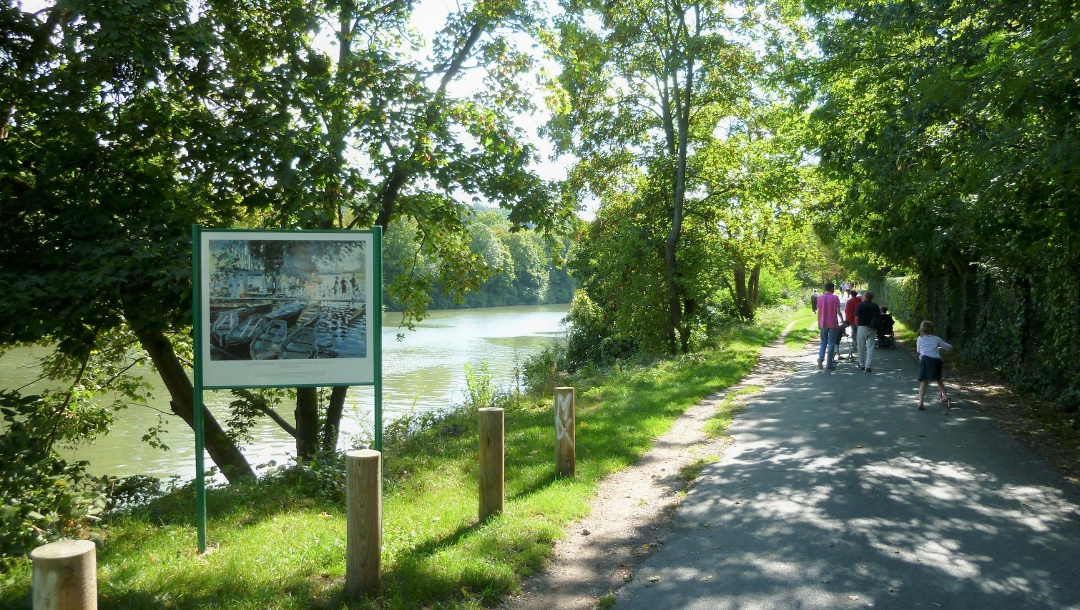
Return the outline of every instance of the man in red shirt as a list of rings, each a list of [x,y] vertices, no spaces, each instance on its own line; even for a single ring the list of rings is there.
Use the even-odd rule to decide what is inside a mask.
[[[856,309],[862,301],[855,289],[849,290],[849,298],[846,303],[844,310],[844,320],[851,333],[850,342],[851,349],[849,355],[855,354],[856,338],[856,332],[858,328],[857,317],[855,314]]]
[[[824,285],[825,292],[818,298],[818,322],[820,337],[819,352],[817,362],[818,368],[822,370],[826,355],[826,349],[828,358],[826,368],[835,370],[835,354],[841,318],[839,297],[833,292],[835,287],[831,281]]]

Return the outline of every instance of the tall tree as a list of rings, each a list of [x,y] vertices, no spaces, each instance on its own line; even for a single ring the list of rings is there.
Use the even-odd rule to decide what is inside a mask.
[[[1,75],[5,104],[0,132],[0,226],[6,235],[0,246],[0,279],[6,287],[0,310],[0,343],[54,341],[63,356],[88,364],[128,327],[154,363],[170,393],[173,412],[190,425],[194,425],[193,389],[172,339],[190,325],[190,223],[237,218],[235,203],[190,178],[199,171],[189,153],[205,143],[197,127],[214,118],[195,93],[206,85],[196,66],[206,57],[201,49],[205,30],[190,22],[186,7],[174,3],[66,2],[33,16],[8,5],[0,11],[6,30],[18,35],[5,38],[7,62]],[[207,450],[229,480],[252,476],[252,470],[237,446],[207,409],[205,414]],[[83,386],[79,374],[72,380],[72,392]]]
[[[62,350],[77,357],[92,352],[106,331],[130,325],[171,391],[173,410],[190,424],[194,392],[184,371],[185,333],[190,323],[190,225],[284,228],[364,227],[414,221],[419,246],[439,254],[440,274],[449,286],[474,282],[478,261],[469,250],[462,196],[493,200],[509,208],[512,221],[553,229],[566,217],[531,169],[536,154],[513,123],[513,113],[528,109],[529,92],[520,85],[530,57],[516,49],[510,33],[529,28],[532,7],[523,2],[474,2],[451,15],[427,59],[408,53],[418,47],[406,26],[414,8],[412,2],[301,2],[297,0],[188,1],[71,0],[46,7],[36,16],[5,4],[0,15],[13,37],[5,37],[0,89],[5,93],[0,128],[0,227],[12,236],[0,245],[0,277],[10,289],[2,303],[0,343],[56,339]],[[299,394],[294,431],[300,455],[335,446],[346,388],[335,388],[325,411],[309,392]],[[252,471],[232,439],[207,410],[207,443],[212,458],[230,478],[251,476]],[[467,71],[485,73],[485,87],[454,89]],[[334,53],[327,53],[322,27],[332,23]]]
[[[703,177],[708,160],[698,157],[713,144],[729,122],[739,117],[767,76],[764,61],[784,58],[787,51],[772,31],[792,15],[786,3],[661,0],[635,0],[617,3],[576,0],[562,3],[567,14],[559,20],[560,46],[556,54],[563,67],[561,79],[564,95],[550,129],[560,151],[573,152],[581,159],[569,185],[580,193],[591,192],[605,202],[626,203],[623,196],[604,197],[620,189],[637,189],[639,203],[646,205],[652,228],[641,236],[662,259],[664,326],[668,352],[687,351],[702,296],[713,279],[700,253],[704,243],[718,247],[716,204],[735,200],[731,185],[712,184],[713,196],[705,196]],[[625,179],[636,171],[643,177]]]
[[[718,271],[724,275],[722,283],[728,291],[741,318],[752,320],[759,301],[759,280],[763,270],[780,268],[796,256],[796,252],[810,246],[804,239],[804,216],[813,203],[811,167],[805,160],[805,113],[787,104],[762,100],[756,104],[747,106],[741,116],[732,121],[727,137],[711,142],[700,155],[702,181],[708,193],[702,213],[719,228],[715,247],[723,253]]]
[[[867,3],[815,0],[807,3],[817,24],[821,60],[814,70],[822,100],[814,114],[823,171],[841,189],[822,211],[822,234],[842,236],[837,242],[850,254],[874,254],[878,263],[913,271],[927,278],[957,277],[960,284],[999,284],[1014,295],[1006,321],[990,319],[972,307],[955,327],[967,327],[979,353],[992,361],[994,353],[1021,352],[1022,364],[1009,363],[1011,370],[1049,371],[1056,381],[1040,384],[1057,388],[1065,378],[1076,388],[1076,324],[1071,320],[1046,326],[1044,319],[1074,306],[1080,296],[1080,250],[1073,227],[1080,226],[1080,189],[1074,159],[1079,150],[1080,88],[1075,77],[1080,59],[1080,10],[1074,1],[1014,3],[1001,0],[944,2],[924,1]],[[1015,342],[990,345],[986,340],[1015,333]],[[847,235],[837,230],[858,220],[859,232]],[[946,316],[951,309],[943,305],[934,315]]]
[[[465,198],[493,201],[507,208],[514,224],[529,222],[551,231],[565,215],[553,206],[546,187],[531,169],[537,155],[516,123],[516,114],[531,109],[531,98],[522,78],[532,68],[533,56],[517,48],[520,35],[530,32],[536,8],[531,3],[482,0],[460,6],[437,34],[428,57],[420,57],[417,35],[407,29],[414,5],[405,1],[303,3],[283,0],[267,14],[288,15],[298,11],[311,17],[282,23],[296,31],[297,47],[269,57],[268,65],[249,76],[263,88],[245,87],[246,103],[267,104],[281,117],[297,117],[288,126],[289,146],[269,148],[272,158],[263,162],[266,188],[285,201],[267,221],[284,226],[355,228],[379,225],[385,229],[398,220],[408,220],[424,260],[436,263],[437,277],[419,281],[395,282],[390,289],[407,291],[394,296],[405,304],[406,323],[422,318],[433,281],[453,291],[475,286],[486,277],[482,261],[470,251]],[[236,20],[237,31],[256,30],[250,16],[237,16],[233,2],[211,2],[214,17],[221,21]],[[313,391],[297,393],[297,414],[312,422],[320,408]],[[345,393],[342,387],[334,390],[323,426],[338,428]],[[327,55],[314,28],[329,23],[335,52]],[[459,84],[467,73],[482,75],[483,87],[464,88]],[[282,35],[276,28],[258,34],[272,40]],[[404,277],[418,280],[424,276],[408,270]]]

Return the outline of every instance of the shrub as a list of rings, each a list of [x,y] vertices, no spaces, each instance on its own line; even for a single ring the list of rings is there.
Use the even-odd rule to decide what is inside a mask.
[[[494,406],[497,392],[487,360],[480,364],[479,371],[474,371],[469,362],[464,365],[466,380],[466,386],[465,407],[471,409],[485,408]]]
[[[521,373],[527,393],[535,396],[540,395],[548,395],[554,392],[557,382],[558,372],[562,362],[566,360],[566,345],[560,342],[546,346],[540,351],[527,358],[521,365]]]
[[[28,553],[37,546],[66,537],[76,536],[87,528],[90,522],[99,519],[106,510],[108,501],[100,483],[85,472],[86,462],[69,463],[52,451],[51,426],[42,425],[45,420],[52,417],[52,410],[43,408],[38,396],[25,396],[13,391],[0,391],[0,405],[5,431],[0,437],[0,494],[4,499],[0,509],[0,573],[6,573],[11,561]]]
[[[566,318],[569,324],[565,354],[565,366],[569,372],[575,372],[579,367],[589,364],[596,366],[610,366],[620,359],[625,359],[634,355],[638,350],[638,346],[630,340],[619,336],[604,317],[603,311],[581,290],[576,293]]]

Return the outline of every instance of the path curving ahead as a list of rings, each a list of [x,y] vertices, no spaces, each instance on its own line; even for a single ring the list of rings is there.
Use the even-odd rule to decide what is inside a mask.
[[[733,440],[718,462],[708,465],[676,512],[672,529],[661,546],[635,570],[632,581],[618,592],[615,610],[836,609],[852,608],[977,610],[1080,609],[1080,490],[962,400],[950,411],[931,401],[925,411],[916,411],[918,365],[907,349],[876,350],[872,375],[843,360],[835,372],[816,369],[816,347],[796,368],[795,372],[747,400],[748,407],[728,428]]]

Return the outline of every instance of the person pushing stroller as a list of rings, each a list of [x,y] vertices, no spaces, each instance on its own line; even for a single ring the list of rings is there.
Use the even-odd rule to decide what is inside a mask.
[[[876,344],[878,348],[891,348],[895,347],[894,334],[894,320],[888,310],[888,307],[883,305],[877,319],[877,335]]]

